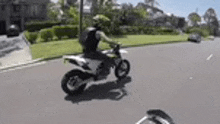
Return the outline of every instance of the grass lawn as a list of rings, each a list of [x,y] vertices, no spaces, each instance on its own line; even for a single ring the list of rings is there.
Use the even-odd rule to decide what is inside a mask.
[[[45,59],[49,59],[61,57],[62,55],[71,54],[76,54],[81,53],[82,49],[78,42],[78,39],[72,39],[68,40],[64,40],[51,42],[45,43],[40,43],[31,45],[32,56],[34,60],[35,59],[40,58]],[[188,35],[128,35],[123,37],[117,38],[112,38],[116,41],[118,41],[124,45],[121,46],[125,47],[138,46],[154,44],[174,43],[176,42],[187,41],[187,39]],[[109,48],[107,44],[103,43],[100,44],[100,45],[102,49],[104,49]]]

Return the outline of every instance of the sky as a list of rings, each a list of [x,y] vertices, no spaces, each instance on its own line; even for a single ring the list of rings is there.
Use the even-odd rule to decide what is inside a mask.
[[[220,0],[158,0],[158,3],[161,5],[157,7],[162,10],[166,13],[173,13],[174,15],[187,18],[188,15],[193,12],[197,12],[195,11],[198,10],[198,14],[201,16],[203,16],[208,9],[212,7],[216,12],[218,16],[219,20],[220,18]],[[144,2],[144,0],[116,0],[120,3],[130,3],[134,5],[135,6],[140,2]],[[52,0],[50,1],[56,2],[59,0]]]

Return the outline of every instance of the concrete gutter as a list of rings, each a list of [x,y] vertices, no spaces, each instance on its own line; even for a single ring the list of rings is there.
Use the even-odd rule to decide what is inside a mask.
[[[35,59],[37,60],[28,61],[24,63],[13,64],[13,65],[8,66],[0,67],[0,72],[3,71],[15,68],[20,67],[27,66],[28,65],[37,63],[42,61],[44,59]]]

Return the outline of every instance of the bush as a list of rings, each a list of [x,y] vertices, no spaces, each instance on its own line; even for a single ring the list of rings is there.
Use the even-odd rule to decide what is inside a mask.
[[[64,26],[64,31],[65,29],[66,35],[70,38],[72,38],[77,37],[78,31],[78,26],[66,25],[68,26]]]
[[[159,31],[159,34],[164,35],[178,35],[179,33],[179,32],[173,29],[169,29],[164,28],[160,29],[159,29],[158,33]]]
[[[145,26],[147,27],[139,26],[121,26],[117,29],[119,30],[114,30],[114,34],[132,35],[138,34],[153,35],[177,35],[180,33],[174,29],[171,29],[159,27],[155,27]]]
[[[59,39],[60,39],[65,36],[67,36],[69,38],[73,38],[77,36],[78,32],[78,26],[67,25],[65,26],[53,26],[53,31],[55,36]]]
[[[65,37],[65,32],[64,32],[62,27],[60,26],[54,26],[52,27],[54,35],[60,40],[64,35]]]
[[[42,41],[46,42],[53,39],[54,33],[53,35],[53,30],[50,28],[46,29],[44,29],[40,30],[40,37],[44,40]]]
[[[188,29],[188,33],[197,33],[204,37],[210,36],[209,35],[209,30],[208,29],[196,28],[190,28],[192,29]]]
[[[40,33],[36,32],[30,32],[26,31],[24,34],[28,41],[32,44],[36,43],[37,37],[38,39],[38,34]]]
[[[25,24],[25,27],[27,31],[32,32],[38,31],[42,29],[49,28],[50,28],[56,25],[61,25],[61,22],[49,21],[41,21],[43,22],[36,21],[38,22],[34,21],[36,22],[29,22]]]

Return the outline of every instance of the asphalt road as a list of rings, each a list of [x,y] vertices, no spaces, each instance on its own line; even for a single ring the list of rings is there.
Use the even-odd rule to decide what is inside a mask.
[[[220,108],[220,83],[220,39],[215,39],[215,41],[204,41],[200,44],[190,43],[188,42],[184,43],[160,45],[132,48],[126,49],[130,52],[125,57],[131,62],[131,72],[129,77],[118,83],[113,74],[105,81],[90,84],[82,95],[73,97],[68,96],[61,90],[60,83],[63,75],[75,66],[70,65],[63,65],[61,59],[50,61],[45,64],[7,72],[1,73],[0,76],[1,81],[0,86],[0,124],[65,124],[69,123],[74,124],[133,124],[143,117],[148,109],[161,109],[168,113],[174,120],[178,124],[219,124]]]

